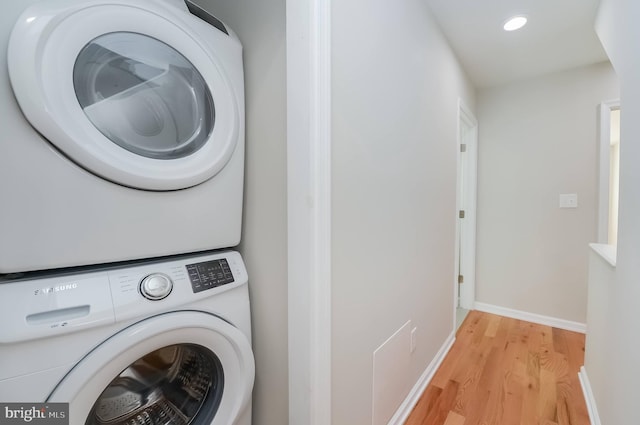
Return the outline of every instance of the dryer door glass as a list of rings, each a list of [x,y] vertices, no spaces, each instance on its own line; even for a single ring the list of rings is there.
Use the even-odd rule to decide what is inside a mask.
[[[188,156],[202,147],[207,141],[214,125],[215,113],[212,95],[201,74],[185,57],[168,45],[152,37],[130,32],[114,32],[97,37],[86,45],[80,52],[74,65],[73,79],[76,96],[86,115],[96,128],[114,143],[133,153],[155,159],[174,159]]]
[[[223,391],[224,377],[222,366],[216,355],[206,348],[195,345],[186,344],[169,346],[152,352],[133,363],[112,380],[95,403],[84,425],[104,425],[162,424],[183,425],[194,423],[211,423],[219,406]]]

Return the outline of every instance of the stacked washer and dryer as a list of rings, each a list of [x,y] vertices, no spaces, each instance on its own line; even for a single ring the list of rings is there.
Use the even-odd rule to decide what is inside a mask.
[[[228,249],[240,242],[243,192],[244,146],[244,87],[241,42],[226,25],[189,0],[12,0],[4,3],[0,21],[0,106],[0,366],[0,403],[68,403],[70,424],[150,424],[251,425],[251,394],[254,378],[247,273],[239,253]]]

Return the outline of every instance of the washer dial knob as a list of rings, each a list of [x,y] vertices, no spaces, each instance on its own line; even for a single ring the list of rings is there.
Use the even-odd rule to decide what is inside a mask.
[[[144,277],[140,283],[140,293],[146,298],[150,300],[160,300],[167,297],[173,289],[173,283],[170,277],[161,273],[154,273]]]

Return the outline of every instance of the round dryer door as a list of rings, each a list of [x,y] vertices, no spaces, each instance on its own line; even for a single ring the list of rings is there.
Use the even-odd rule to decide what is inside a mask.
[[[74,89],[78,100],[85,114],[97,129],[112,142],[133,153],[144,157],[160,159],[173,159],[182,158],[197,152],[209,139],[215,123],[215,110],[212,95],[204,79],[192,63],[170,46],[156,39],[141,34],[128,32],[116,32],[100,36],[90,42],[81,50],[76,60],[73,72]]]
[[[221,170],[232,156],[240,135],[241,101],[226,72],[242,72],[240,44],[236,39],[167,2],[143,0],[112,1],[108,0],[62,0],[36,4],[26,10],[14,27],[8,49],[9,74],[14,92],[24,114],[33,127],[75,163],[103,178],[122,185],[147,190],[173,190],[187,188],[208,180]]]
[[[226,322],[209,314],[189,311],[169,313],[144,320],[118,333],[97,347],[70,371],[54,390],[47,402],[69,402],[69,423],[91,425],[167,424],[178,425],[196,424],[203,425],[224,425],[234,422],[244,414],[249,405],[254,377],[254,361],[250,345],[243,333]]]

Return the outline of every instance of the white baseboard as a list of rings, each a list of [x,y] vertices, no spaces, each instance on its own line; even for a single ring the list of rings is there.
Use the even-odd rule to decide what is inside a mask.
[[[601,425],[596,403],[591,387],[589,379],[587,375],[586,369],[582,366],[578,375],[580,381],[586,404],[590,420],[591,425]]]
[[[480,311],[499,315],[516,319],[523,320],[539,324],[558,328],[581,333],[586,333],[586,324],[537,314],[507,308],[484,303],[474,302],[474,308]]]
[[[388,423],[388,425],[400,425],[404,424],[438,369],[455,341],[455,331],[451,333],[438,352],[435,357],[427,367],[405,399]]]

